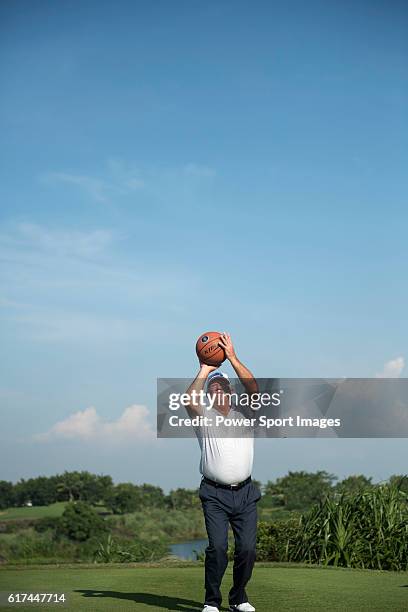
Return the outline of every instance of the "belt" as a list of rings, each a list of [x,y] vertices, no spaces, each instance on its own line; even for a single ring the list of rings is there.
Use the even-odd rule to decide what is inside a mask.
[[[216,487],[219,488],[230,490],[236,490],[240,489],[247,484],[251,482],[251,476],[250,476],[245,480],[239,483],[235,484],[227,484],[219,483],[208,478],[204,476],[203,477],[203,481]]]

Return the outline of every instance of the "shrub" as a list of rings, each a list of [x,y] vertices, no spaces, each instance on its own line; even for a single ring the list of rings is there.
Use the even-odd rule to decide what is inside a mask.
[[[338,500],[328,499],[316,506],[305,516],[301,520],[297,541],[292,559],[296,561],[306,561],[328,565],[385,570],[408,570],[408,514],[407,495],[393,485],[384,485],[352,495],[343,495]]]
[[[324,500],[331,493],[333,483],[336,479],[335,475],[330,474],[325,471],[319,471],[315,473],[309,473],[304,471],[294,472],[289,471],[287,475],[276,480],[276,482],[268,482],[265,487],[265,495],[272,496],[274,505],[283,505],[289,510],[308,510],[313,504]]]
[[[258,527],[257,560],[307,562],[319,564],[359,568],[402,571],[408,569],[408,496],[396,486],[383,485],[340,496],[336,499],[332,497],[327,498],[298,519],[293,519],[272,523],[260,522]]]
[[[99,535],[108,529],[102,517],[89,505],[85,502],[78,501],[67,504],[62,516],[59,520],[56,534],[65,536],[72,540],[80,542],[88,539],[93,536]]]
[[[5,560],[14,562],[27,563],[56,562],[74,559],[77,545],[70,541],[65,539],[57,542],[50,533],[45,533],[39,534],[31,530],[15,534],[6,541],[0,540],[0,554]]]
[[[153,508],[148,512],[144,511],[125,515],[121,517],[112,517],[112,524],[117,524],[112,529],[117,533],[125,534],[133,533],[134,537],[138,539],[142,534],[143,540],[165,539],[175,542],[180,540],[200,538],[206,536],[203,514],[201,509],[172,510],[171,512],[160,508]]]
[[[124,540],[115,539],[109,534],[106,539],[100,541],[95,553],[94,558],[95,562],[100,563],[110,563],[114,562],[123,563],[150,561],[158,560],[168,553],[168,546],[165,542],[157,540],[155,541],[149,541],[137,540],[132,542]]]
[[[43,517],[38,519],[33,522],[33,527],[38,533],[42,533],[50,529],[51,530],[57,531],[60,524],[60,517]]]
[[[262,561],[290,561],[299,531],[299,519],[290,519],[285,521],[280,521],[272,523],[261,521],[258,526],[257,541],[257,560]]]

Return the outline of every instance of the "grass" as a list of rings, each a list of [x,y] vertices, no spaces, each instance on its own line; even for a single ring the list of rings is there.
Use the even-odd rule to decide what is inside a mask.
[[[46,517],[56,517],[61,516],[68,502],[63,501],[54,503],[47,506],[17,507],[13,507],[0,511],[0,521],[23,519],[36,519]],[[105,506],[101,504],[93,506],[98,513],[105,514],[111,514]]]
[[[143,612],[175,611],[180,612],[198,612],[202,609],[203,587],[203,565],[196,563],[170,562],[166,564],[108,566],[80,565],[37,567],[19,567],[3,566],[0,571],[0,591],[29,592],[66,592],[69,604],[62,609],[94,612],[112,610]],[[335,568],[324,568],[294,564],[271,564],[261,563],[256,566],[247,592],[258,612],[311,612],[331,610],[398,612],[408,609],[408,572],[401,573]],[[223,582],[224,610],[227,603],[227,592],[232,579],[232,567],[230,563]],[[19,604],[19,609],[29,611],[34,607]],[[59,606],[47,605],[47,609],[55,609]]]
[[[57,502],[48,506],[14,507],[3,510],[0,510],[0,521],[20,519],[24,519],[61,516],[65,508],[67,502]],[[295,516],[299,516],[299,512],[292,512],[279,507],[264,507],[260,505],[258,508],[261,520],[275,520],[286,519]],[[115,518],[119,515],[114,515],[109,512],[106,507],[101,504],[93,507],[99,512],[105,514],[109,514]],[[123,516],[130,517],[139,513],[130,513]],[[201,515],[201,507],[197,507],[197,511]]]
[[[287,520],[291,518],[296,518],[300,517],[301,512],[297,511],[289,511],[284,508],[278,507],[264,507],[259,504],[258,509],[259,520],[267,521],[272,522],[282,520]]]
[[[45,517],[54,517],[61,516],[65,508],[66,502],[57,502],[46,506],[18,507],[7,508],[9,509],[0,511],[0,521],[20,519],[35,519]]]

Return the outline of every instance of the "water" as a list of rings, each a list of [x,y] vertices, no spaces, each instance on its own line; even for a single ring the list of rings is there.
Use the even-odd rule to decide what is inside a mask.
[[[208,544],[208,539],[197,539],[195,540],[185,541],[185,542],[174,544],[170,546],[170,553],[182,559],[187,560],[197,560],[197,554],[195,553],[200,553],[204,551]]]

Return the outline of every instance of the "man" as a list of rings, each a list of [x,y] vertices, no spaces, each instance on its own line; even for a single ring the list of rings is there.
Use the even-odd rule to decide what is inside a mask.
[[[255,560],[257,517],[257,503],[262,495],[251,479],[254,440],[253,431],[237,438],[239,431],[225,428],[220,430],[213,425],[205,425],[195,428],[201,450],[200,470],[203,476],[200,487],[199,495],[202,504],[209,544],[206,549],[205,566],[205,600],[203,612],[218,612],[222,600],[220,585],[228,563],[227,551],[228,547],[228,525],[232,526],[235,542],[233,575],[233,585],[229,593],[230,610],[241,612],[254,612],[255,608],[248,602],[245,588],[251,576]],[[205,407],[196,405],[193,400],[187,409],[190,416],[203,415],[211,415],[213,424],[217,413],[225,417],[242,416],[242,412],[231,406],[231,387],[227,375],[210,366],[200,363],[200,369],[197,376],[187,391],[188,394],[203,391],[207,382],[207,391],[214,399],[214,411],[208,412]],[[237,358],[230,335],[223,332],[219,343],[248,394],[258,393],[258,386],[251,372]]]

